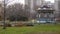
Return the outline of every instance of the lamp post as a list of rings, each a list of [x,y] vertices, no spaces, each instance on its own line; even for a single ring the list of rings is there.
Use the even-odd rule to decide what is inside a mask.
[[[5,18],[5,12],[6,14],[5,6],[6,8],[5,0],[4,1],[4,16],[3,25],[3,29],[6,29]]]

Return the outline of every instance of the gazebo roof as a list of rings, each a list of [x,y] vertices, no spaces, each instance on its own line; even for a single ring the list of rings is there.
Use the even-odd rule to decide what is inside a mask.
[[[36,10],[41,11],[54,11],[54,9],[50,8],[39,8]]]
[[[40,12],[48,13],[46,12],[50,13],[56,10],[49,8],[45,8],[41,9],[43,8],[38,8],[37,11]]]
[[[48,13],[46,12],[51,13],[56,10],[53,9],[53,8],[45,5],[37,9],[38,12],[41,12]]]
[[[49,6],[45,5],[40,8],[51,8]]]

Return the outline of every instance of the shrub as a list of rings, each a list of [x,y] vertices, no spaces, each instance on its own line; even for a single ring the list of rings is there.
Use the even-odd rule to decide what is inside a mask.
[[[34,24],[32,23],[26,23],[26,26],[34,26]]]
[[[23,16],[10,16],[10,21],[27,21],[29,19],[27,17]]]
[[[7,23],[4,25],[7,27],[11,27],[11,24]]]

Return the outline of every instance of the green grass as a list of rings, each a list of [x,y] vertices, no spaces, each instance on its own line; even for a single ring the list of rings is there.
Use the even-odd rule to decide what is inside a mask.
[[[44,32],[60,32],[60,25],[35,25],[37,26],[29,27],[7,27],[4,31],[4,28],[3,30],[1,26],[0,28],[0,34],[24,34],[31,33]]]

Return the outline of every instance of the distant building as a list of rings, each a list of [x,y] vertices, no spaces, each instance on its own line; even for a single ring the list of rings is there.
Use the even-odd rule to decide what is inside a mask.
[[[25,4],[26,4],[31,7],[39,6],[43,5],[44,1],[45,0],[25,0]]]
[[[56,11],[55,12],[56,16],[56,20],[60,20],[60,0],[55,0],[55,4],[53,5],[55,5],[55,9]]]
[[[55,7],[55,10],[58,11],[59,10],[58,7],[59,0],[55,0],[55,5],[54,3]]]
[[[35,10],[38,8],[43,4],[44,0],[25,0],[25,4],[28,5],[30,9],[29,10],[31,14],[35,13]],[[30,15],[31,16],[31,15]],[[31,18],[32,18],[32,17]]]

